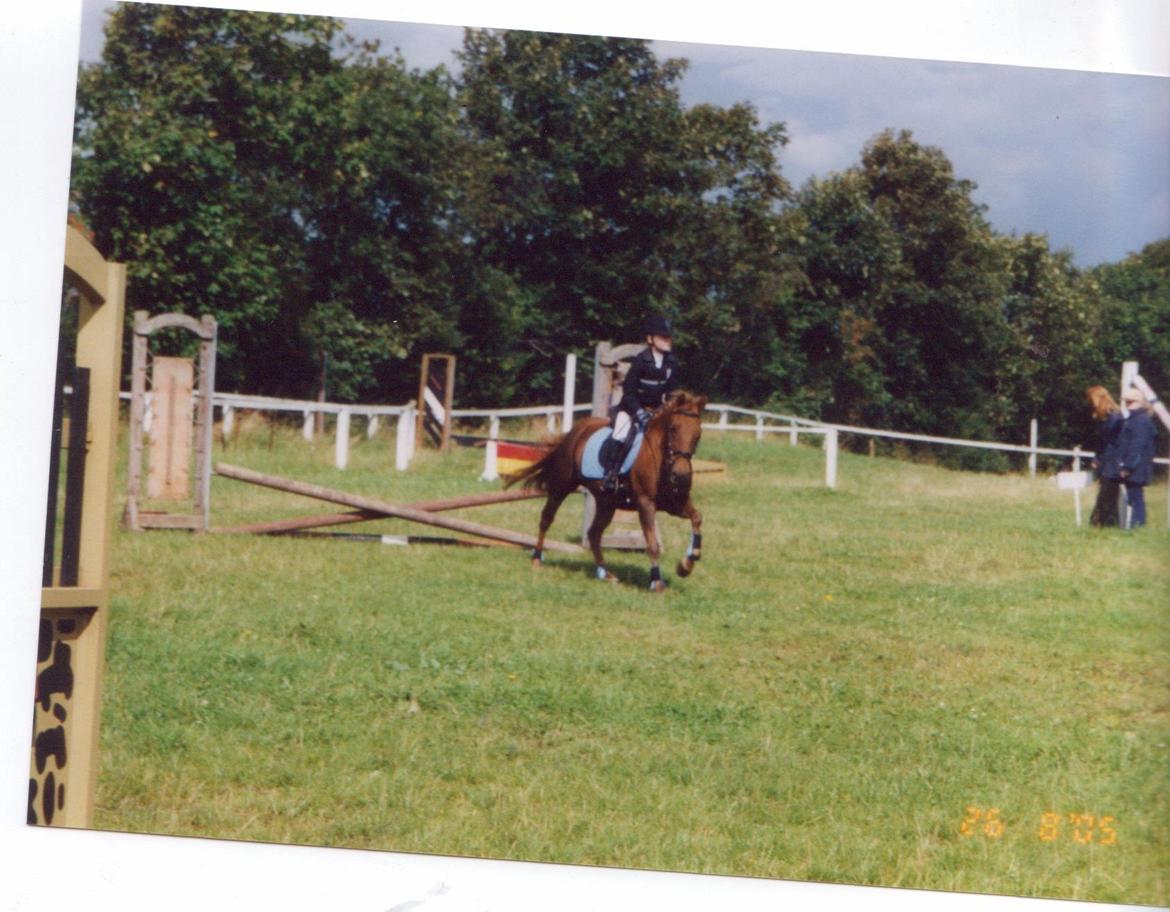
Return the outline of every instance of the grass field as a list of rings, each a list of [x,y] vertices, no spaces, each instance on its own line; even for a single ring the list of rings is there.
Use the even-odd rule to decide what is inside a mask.
[[[1074,528],[1072,496],[1049,479],[966,474],[886,459],[842,455],[838,490],[825,489],[819,449],[707,432],[699,456],[728,463],[727,475],[700,478],[695,498],[705,515],[703,561],[663,597],[643,591],[649,573],[643,555],[611,553],[609,566],[631,585],[596,583],[588,557],[553,555],[535,572],[522,550],[157,532],[116,536],[96,824],[104,829],[1150,904],[1170,904],[1170,613],[1164,484],[1150,490],[1152,528],[1133,533]],[[419,454],[408,473],[394,473],[388,441],[355,442],[346,473],[331,468],[332,442],[306,443],[291,431],[253,432],[217,451],[216,459],[399,502],[483,491],[481,450]],[[218,526],[332,510],[293,496],[215,478],[212,521]],[[534,532],[539,500],[452,514]],[[577,540],[582,505],[573,497],[558,516],[554,537]],[[682,520],[661,520],[671,569],[687,542]],[[434,532],[382,520],[350,531]]]

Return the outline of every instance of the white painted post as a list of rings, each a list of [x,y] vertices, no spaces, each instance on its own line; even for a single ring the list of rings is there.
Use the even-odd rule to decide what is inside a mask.
[[[367,439],[372,439],[377,435],[379,424],[379,417],[375,414],[371,414],[367,416]]]
[[[571,353],[566,356],[562,423],[562,431],[567,434],[573,424],[573,407],[575,403],[576,369],[576,355]]]
[[[399,414],[396,432],[395,463],[396,470],[405,471],[409,465],[412,449],[411,436],[413,432],[414,424],[413,408],[407,407]]]
[[[1079,486],[1074,489],[1075,507],[1075,519],[1077,529],[1081,526],[1082,519],[1081,496],[1081,489]],[[1074,446],[1073,471],[1078,474],[1081,470],[1081,454],[1080,445]]]
[[[721,431],[726,429],[728,425],[728,413],[726,409],[725,409],[720,412],[719,427]]]
[[[790,446],[796,446],[798,442],[798,433],[796,424],[793,420],[790,424],[789,436]]]
[[[150,435],[153,421],[153,393],[149,392],[144,394],[145,406],[142,422],[143,433],[148,436]]]
[[[1034,478],[1036,474],[1037,464],[1037,455],[1036,450],[1038,438],[1038,424],[1037,419],[1030,420],[1030,446],[1032,450],[1028,458],[1028,463],[1030,476]]]
[[[757,441],[761,441],[764,439],[763,424],[763,417],[758,415],[756,418],[756,437]]]
[[[828,428],[825,437],[826,463],[826,485],[831,489],[836,489],[837,483],[838,432],[836,428]]]
[[[311,442],[314,436],[314,412],[307,410],[303,412],[303,424],[302,435],[305,440]]]
[[[1123,362],[1121,380],[1121,386],[1118,400],[1121,404],[1121,409],[1123,416],[1128,417],[1128,411],[1125,407],[1124,402],[1124,394],[1127,389],[1134,385],[1134,378],[1138,373],[1138,362],[1134,361]]]
[[[546,427],[548,434],[552,435],[556,433],[557,423],[557,416],[555,410],[549,410],[547,414]]]
[[[493,481],[498,480],[498,442],[500,424],[498,416],[492,415],[490,419],[489,439],[485,450],[485,465],[483,473],[480,477],[480,481]]]
[[[341,409],[337,416],[336,440],[335,445],[335,467],[341,470],[346,469],[348,461],[350,418],[350,411]]]
[[[229,405],[225,405],[222,410],[221,439],[225,442],[229,440],[232,434],[234,426],[234,408]]]

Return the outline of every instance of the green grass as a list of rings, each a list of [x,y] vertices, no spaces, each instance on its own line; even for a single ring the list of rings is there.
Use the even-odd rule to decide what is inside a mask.
[[[1072,498],[1049,479],[965,474],[889,460],[843,455],[838,490],[825,489],[820,450],[707,433],[699,455],[728,463],[727,476],[701,476],[695,498],[705,516],[703,558],[692,578],[674,579],[665,597],[644,592],[648,564],[641,554],[610,552],[610,568],[631,584],[615,587],[593,581],[588,558],[556,555],[535,572],[523,551],[504,548],[394,547],[340,540],[118,533],[105,687],[97,826],[119,830],[1149,904],[1168,904],[1170,695],[1165,486],[1149,491],[1153,527],[1133,534],[1074,528]],[[394,473],[388,440],[355,441],[346,473],[331,468],[332,441],[309,444],[284,431],[246,434],[216,459],[399,502],[481,491],[482,452],[421,453],[408,473]],[[219,526],[333,509],[218,477],[213,482],[213,523]],[[534,532],[539,500],[453,514]],[[582,505],[571,497],[552,530],[563,541],[579,537]],[[998,810],[1003,834],[988,836],[983,812],[969,837],[959,830],[970,807]],[[686,546],[685,524],[662,519],[669,569]],[[399,522],[381,521],[347,529],[434,533]],[[1062,815],[1055,840],[1039,838],[1045,813]]]

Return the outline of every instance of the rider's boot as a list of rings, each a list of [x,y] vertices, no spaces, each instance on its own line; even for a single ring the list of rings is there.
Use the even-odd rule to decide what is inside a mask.
[[[599,455],[599,460],[605,471],[602,487],[605,492],[615,494],[619,491],[620,484],[620,471],[624,447],[621,441],[614,440],[612,437],[603,442]]]

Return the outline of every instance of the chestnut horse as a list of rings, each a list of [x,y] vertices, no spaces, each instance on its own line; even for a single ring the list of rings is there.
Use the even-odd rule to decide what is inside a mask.
[[[597,510],[587,534],[599,579],[618,582],[605,566],[601,548],[601,536],[619,507],[637,509],[651,567],[650,590],[660,592],[666,588],[659,567],[660,548],[655,529],[655,514],[659,509],[691,521],[692,533],[687,553],[677,566],[678,576],[688,576],[701,554],[701,513],[694,507],[690,495],[693,470],[691,461],[701,436],[701,415],[708,398],[678,391],[649,420],[643,443],[630,471],[617,494],[606,492],[601,479],[586,479],[581,475],[582,455],[589,437],[608,423],[606,418],[594,417],[579,422],[557,440],[552,450],[536,463],[506,478],[506,487],[521,481],[524,487],[548,492],[541,515],[538,539],[532,558],[534,567],[542,564],[544,539],[564,498],[582,486],[593,494]]]

